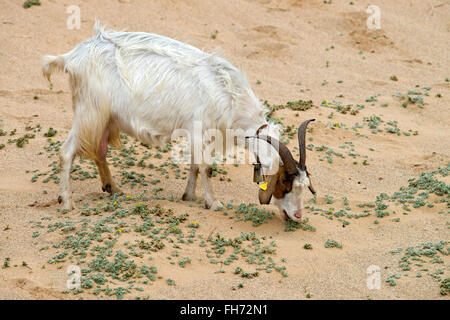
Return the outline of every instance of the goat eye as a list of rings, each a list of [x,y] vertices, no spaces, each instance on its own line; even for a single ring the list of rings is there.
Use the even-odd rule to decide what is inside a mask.
[[[290,192],[292,189],[292,181],[289,179],[285,178],[284,180],[283,178],[283,184],[282,182],[284,190],[286,190],[286,192]]]
[[[282,181],[283,181],[284,184],[292,184],[293,180],[291,176],[284,176]]]

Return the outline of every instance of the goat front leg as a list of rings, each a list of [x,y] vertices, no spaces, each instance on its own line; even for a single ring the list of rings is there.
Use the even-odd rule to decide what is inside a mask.
[[[191,201],[196,199],[195,191],[196,189],[196,184],[199,172],[199,167],[197,164],[191,163],[190,168],[190,172],[186,188],[184,193],[182,197],[182,200],[187,201]]]
[[[223,207],[223,205],[220,201],[216,200],[215,194],[214,193],[212,189],[210,178],[212,174],[212,167],[208,165],[204,164],[200,165],[199,166],[199,171],[204,188],[205,200],[205,208],[208,209],[214,210],[219,209]]]

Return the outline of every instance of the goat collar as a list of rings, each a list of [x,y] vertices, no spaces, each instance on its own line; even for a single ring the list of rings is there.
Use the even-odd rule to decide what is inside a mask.
[[[258,136],[260,134],[261,130],[262,130],[268,126],[268,124],[264,124],[260,126],[256,131],[256,136]]]
[[[265,180],[265,176],[264,178],[261,174],[261,164],[259,160],[259,158],[256,154],[256,163],[253,164],[254,168],[254,182],[255,182],[259,185],[260,182],[263,182],[260,180]],[[256,131],[256,136],[258,136],[262,130],[268,126],[268,124],[262,124]]]

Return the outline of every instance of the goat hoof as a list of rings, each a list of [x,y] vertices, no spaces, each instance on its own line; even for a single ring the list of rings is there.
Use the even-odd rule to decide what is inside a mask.
[[[107,192],[112,195],[117,193],[118,195],[122,195],[124,194],[121,189],[117,187],[114,183],[112,184],[110,184],[108,183],[101,187],[103,192]]]
[[[195,195],[191,195],[187,193],[184,193],[182,196],[182,200],[185,201],[191,201],[196,200],[196,199]]]
[[[103,192],[107,192],[111,194],[112,192],[112,188],[110,184],[104,184],[106,185],[102,186],[102,190]]]
[[[65,201],[61,201],[63,202],[62,207],[64,210],[71,211],[74,209],[73,201],[71,200],[67,200]]]
[[[71,203],[69,204],[64,206],[63,208],[68,211],[72,211],[74,208],[73,204]]]
[[[208,209],[209,209],[213,211],[218,210],[223,208],[223,204],[220,201],[216,200],[214,201],[210,204],[209,205],[206,201],[205,204],[205,208]]]

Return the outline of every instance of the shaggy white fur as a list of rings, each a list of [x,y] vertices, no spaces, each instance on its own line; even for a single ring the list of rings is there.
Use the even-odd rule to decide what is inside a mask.
[[[58,70],[68,72],[73,99],[74,124],[61,152],[62,181],[61,186],[61,200],[65,208],[72,209],[69,180],[69,172],[75,155],[81,155],[95,160],[99,168],[104,190],[111,192],[120,192],[112,179],[104,157],[107,144],[120,146],[119,132],[123,132],[149,144],[163,144],[170,141],[175,130],[184,129],[193,134],[194,123],[200,124],[204,134],[211,129],[219,130],[225,136],[227,129],[231,129],[243,136],[254,135],[257,129],[267,123],[265,115],[268,111],[254,94],[245,76],[229,62],[214,53],[206,53],[192,46],[163,36],[141,32],[127,32],[107,31],[98,22],[93,28],[98,32],[95,36],[81,43],[67,53],[57,56],[43,56],[42,67],[45,77],[50,80],[51,73]],[[192,199],[195,195],[195,182],[199,171],[204,185],[206,206],[214,209],[222,205],[215,198],[207,177],[207,165],[202,161],[192,164],[190,176],[184,199]],[[260,160],[264,167],[278,165],[279,156],[275,154],[267,157],[261,155]],[[278,138],[279,130],[276,125],[270,124],[260,133]],[[267,142],[258,142],[267,146]]]

